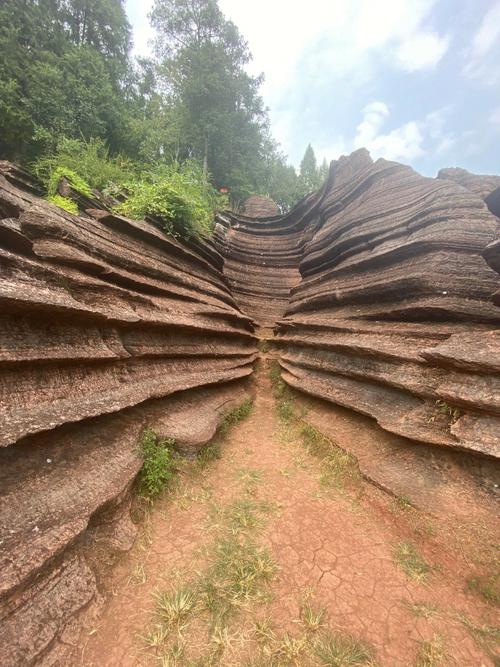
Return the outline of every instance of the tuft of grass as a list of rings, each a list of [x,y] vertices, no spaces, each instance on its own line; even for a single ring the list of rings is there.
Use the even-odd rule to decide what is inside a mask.
[[[483,599],[492,604],[496,605],[500,605],[500,573],[496,573],[492,575],[483,575],[471,577],[467,580],[467,587],[468,589],[477,593],[483,597]]]
[[[163,624],[159,623],[149,627],[146,632],[146,634],[139,636],[145,643],[148,647],[156,649],[160,647],[163,647],[168,637],[169,631]]]
[[[314,645],[314,651],[323,666],[327,667],[355,667],[373,664],[373,652],[370,646],[365,642],[351,635],[330,631],[318,638]]]
[[[437,616],[439,613],[439,609],[435,604],[422,602],[420,603],[413,603],[404,599],[403,604],[415,617],[428,619]]]
[[[300,659],[308,647],[307,639],[304,637],[294,637],[287,633],[278,641],[278,642],[272,653],[272,664],[301,665]]]
[[[155,433],[150,429],[146,429],[143,434],[140,449],[140,453],[143,459],[143,463],[140,474],[140,479],[139,484],[140,494],[150,499],[159,495],[174,475],[176,459],[177,456],[173,448],[175,443],[174,439],[159,439]]]
[[[475,623],[463,613],[458,613],[457,616],[458,620],[463,624],[473,638],[492,658],[495,662],[495,655],[491,655],[497,650],[500,643],[500,628],[498,627],[485,625],[478,625]],[[498,655],[496,659],[498,660]]]
[[[313,632],[317,632],[323,625],[326,614],[326,610],[322,607],[316,607],[309,603],[305,603],[301,608],[300,613],[301,621],[308,631]]]
[[[272,510],[272,506],[267,501],[258,501],[247,498],[235,500],[224,512],[228,527],[232,533],[236,533],[240,531],[254,530],[262,528],[265,522],[265,515]]]
[[[226,432],[230,427],[242,421],[249,416],[253,408],[253,401],[249,398],[244,400],[241,404],[233,409],[225,415],[222,423],[220,428],[222,432]]]
[[[269,342],[265,339],[261,340],[259,340],[257,346],[260,352],[265,353],[269,352],[270,349]]]
[[[169,592],[163,592],[157,591],[154,595],[156,599],[156,608],[157,614],[166,629],[171,629],[172,627],[180,625],[182,621],[186,620],[191,613],[195,610],[197,603],[197,598],[194,591],[187,589],[180,589]]]
[[[420,643],[420,648],[416,658],[415,667],[435,667],[442,665],[447,656],[442,638],[438,635],[434,635],[433,639],[429,641],[424,641]]]
[[[222,450],[220,441],[215,440],[206,444],[205,446],[201,448],[197,455],[197,462],[199,467],[203,469],[207,466],[212,462],[221,458],[222,454]]]
[[[233,536],[218,541],[215,545],[213,555],[213,563],[206,573],[204,579],[200,582],[201,594],[206,608],[217,624],[225,620],[234,609],[242,606],[249,602],[265,599],[265,591],[268,584],[274,576],[277,570],[277,565],[266,549],[257,545],[250,539],[241,540],[238,536]]]
[[[255,621],[254,626],[254,631],[253,633],[256,640],[260,645],[268,645],[272,643],[276,640],[276,635],[273,629],[272,621],[268,618],[263,618],[265,619]]]
[[[292,419],[294,415],[293,408],[293,404],[291,400],[280,400],[277,405],[277,409],[279,418],[283,421],[288,423]]]
[[[321,433],[318,429],[308,424],[304,424],[300,430],[300,434],[304,445],[309,454],[313,456],[320,461],[321,467],[323,472],[321,480],[324,485],[342,488],[348,480],[359,480],[360,476],[359,469],[356,458],[352,455],[339,447],[332,441]]]
[[[403,570],[410,579],[421,582],[425,581],[431,571],[430,567],[418,552],[413,544],[408,542],[402,542],[395,546],[393,553],[394,558],[396,562]]]

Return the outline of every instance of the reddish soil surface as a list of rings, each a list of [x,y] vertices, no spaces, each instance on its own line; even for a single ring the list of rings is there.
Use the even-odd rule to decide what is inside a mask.
[[[495,607],[467,587],[467,578],[478,573],[491,574],[498,529],[489,497],[465,474],[444,492],[435,484],[419,485],[405,467],[412,464],[410,455],[403,457],[401,468],[403,478],[395,492],[401,496],[406,489],[416,509],[379,487],[390,485],[390,476],[377,480],[376,467],[399,439],[384,433],[373,422],[333,408],[329,422],[327,407],[295,397],[294,410],[302,420],[287,422],[279,419],[265,360],[257,371],[255,407],[247,419],[232,428],[223,440],[222,456],[201,471],[184,470],[176,487],[155,503],[133,549],[114,569],[99,623],[87,630],[75,664],[87,667],[146,667],[150,665],[274,665],[366,664],[349,662],[325,663],[306,648],[294,657],[279,651],[261,663],[253,629],[256,620],[270,618],[277,638],[287,633],[299,642],[307,633],[300,621],[301,608],[306,598],[317,608],[325,609],[324,628],[346,633],[366,642],[373,648],[373,664],[386,667],[453,665],[464,667],[493,667]],[[267,548],[279,567],[269,589],[269,600],[247,605],[229,624],[229,639],[213,661],[205,657],[212,641],[202,620],[196,618],[182,631],[186,649],[182,657],[161,656],[161,648],[149,648],[143,638],[155,617],[155,591],[171,590],[195,579],[211,560],[205,548],[213,543],[222,509],[241,496],[272,503],[274,508],[255,540]],[[341,485],[324,485],[322,462],[306,450],[299,435],[300,424],[311,421],[342,448],[359,455],[361,472],[367,476]],[[424,581],[412,580],[396,560],[398,545],[411,542],[430,568]],[[437,505],[431,513],[432,493],[441,494],[445,508],[453,507],[453,492],[457,516],[452,518]],[[396,480],[398,472],[392,459],[390,475]],[[462,496],[468,512],[463,516]],[[366,451],[360,451],[360,442],[366,443]]]

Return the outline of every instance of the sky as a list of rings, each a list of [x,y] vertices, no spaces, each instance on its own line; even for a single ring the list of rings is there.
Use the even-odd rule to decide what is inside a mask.
[[[272,133],[291,163],[298,167],[308,143],[312,144],[318,159],[334,160],[364,145],[375,159],[381,157],[409,164],[424,175],[434,176],[441,167],[460,166],[476,173],[500,173],[500,0],[219,0],[219,6],[226,16],[235,23],[249,44],[253,59],[248,68],[252,74],[265,73],[261,93],[269,110]],[[133,27],[135,55],[149,55],[152,34],[147,17],[153,0],[126,0],[128,16]]]

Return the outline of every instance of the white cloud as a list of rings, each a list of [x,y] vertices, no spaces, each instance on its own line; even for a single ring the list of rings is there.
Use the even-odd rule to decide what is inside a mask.
[[[468,76],[478,80],[485,84],[496,85],[500,80],[500,0],[497,0],[484,16],[478,29],[474,34],[469,48],[466,54],[467,58],[467,62],[463,69],[463,73]]]
[[[455,139],[452,135],[445,133],[446,119],[449,109],[445,108],[437,110],[426,115],[423,119],[410,121],[386,133],[380,132],[390,115],[389,107],[383,102],[377,101],[367,105],[364,110],[363,120],[358,126],[353,142],[353,148],[367,147],[373,158],[382,157],[389,160],[396,160],[411,161],[426,154],[438,155],[445,152],[454,145]]]
[[[262,91],[266,103],[269,107],[273,131],[296,162],[308,141],[299,138],[309,133],[308,118],[313,124],[317,119],[306,110],[311,101],[317,115],[327,89],[335,96],[335,88],[348,85],[350,90],[361,90],[379,77],[381,66],[410,72],[434,68],[447,51],[450,41],[447,35],[440,34],[428,23],[436,0],[309,0],[306,4],[284,0],[254,0],[247,2],[240,0],[219,0],[219,5],[227,17],[234,21],[247,40],[254,57],[251,72],[265,72],[265,81]]]
[[[406,38],[396,49],[396,56],[402,68],[410,72],[422,69],[434,68],[444,55],[448,49],[450,41],[449,36],[440,36],[433,32],[418,32]]]

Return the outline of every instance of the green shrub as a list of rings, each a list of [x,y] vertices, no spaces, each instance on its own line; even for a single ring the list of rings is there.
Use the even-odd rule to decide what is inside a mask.
[[[128,199],[117,207],[118,212],[134,219],[142,219],[148,215],[159,219],[166,231],[175,236],[186,238],[211,233],[215,211],[222,207],[225,202],[207,180],[197,162],[189,161],[181,165],[157,165],[155,169],[143,173],[139,181],[133,181],[126,184]]]
[[[47,187],[49,196],[54,196],[58,194],[57,190],[61,179],[65,178],[76,192],[88,197],[92,197],[92,192],[90,187],[86,181],[73,171],[64,167],[57,167],[51,174]]]
[[[34,172],[48,188],[54,173],[58,169],[76,174],[84,181],[88,188],[102,190],[115,186],[121,186],[133,178],[135,170],[131,162],[127,159],[120,156],[111,159],[106,143],[101,138],[93,138],[88,141],[62,137],[54,151],[39,158],[33,165]]]
[[[53,194],[47,197],[47,201],[72,214],[77,215],[79,214],[78,206],[74,201],[68,198],[62,196],[58,194]]]
[[[172,478],[175,471],[175,461],[176,455],[173,449],[175,442],[173,439],[159,439],[152,430],[148,429],[143,434],[141,445],[141,454],[144,460],[140,475],[140,493],[148,498],[152,498],[158,495]]]

